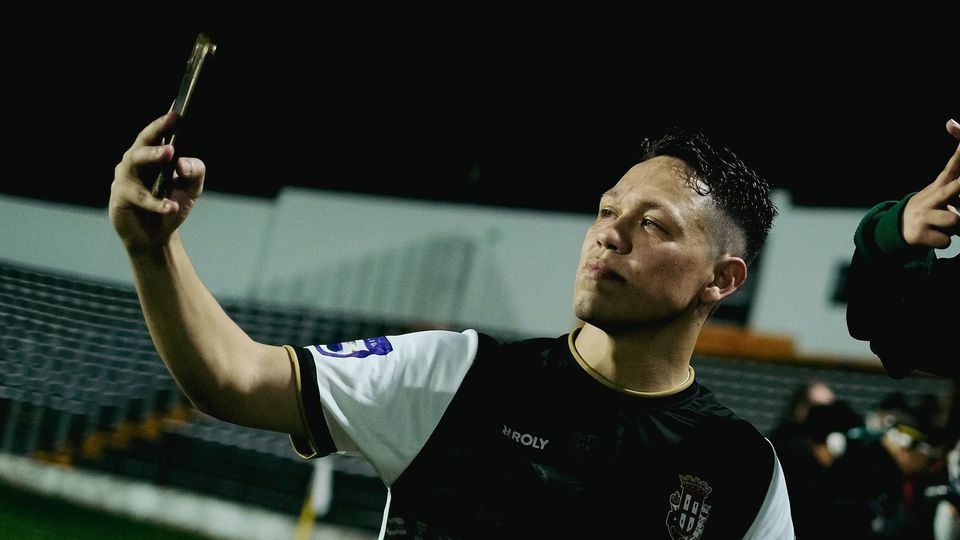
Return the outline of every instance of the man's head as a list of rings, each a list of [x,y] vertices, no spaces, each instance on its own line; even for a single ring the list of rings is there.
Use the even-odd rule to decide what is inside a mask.
[[[747,276],[747,266],[756,257],[771,227],[776,210],[769,197],[769,185],[726,148],[713,145],[700,133],[675,132],[643,143],[642,161],[630,169],[601,199],[596,222],[588,229],[582,249],[574,302],[576,317],[606,329],[663,324],[687,313],[702,313],[704,318],[717,303],[740,287]]]

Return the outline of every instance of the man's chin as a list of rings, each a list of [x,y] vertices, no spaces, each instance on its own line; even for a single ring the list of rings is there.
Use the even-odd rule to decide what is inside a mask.
[[[660,328],[673,322],[682,314],[678,313],[668,314],[658,317],[642,317],[635,313],[619,313],[612,310],[599,309],[600,306],[574,305],[574,314],[577,318],[585,323],[600,329],[608,334],[613,335],[642,330],[648,330]]]
[[[605,319],[590,319],[583,322],[599,329],[610,336],[614,336],[631,333],[643,326],[635,321],[628,321]]]
[[[616,331],[628,326],[636,326],[637,322],[617,316],[613,313],[610,313],[606,310],[598,309],[598,306],[588,306],[580,304],[575,304],[574,309],[574,314],[576,318],[585,323],[609,332]]]

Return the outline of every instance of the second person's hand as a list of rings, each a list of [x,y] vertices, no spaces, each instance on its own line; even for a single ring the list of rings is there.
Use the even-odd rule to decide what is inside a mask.
[[[943,170],[934,181],[911,198],[904,209],[902,227],[903,238],[908,245],[942,249],[950,245],[952,236],[960,233],[960,213],[957,208],[960,199],[960,144]],[[953,120],[949,120],[946,127],[949,133],[960,141],[960,124]]]

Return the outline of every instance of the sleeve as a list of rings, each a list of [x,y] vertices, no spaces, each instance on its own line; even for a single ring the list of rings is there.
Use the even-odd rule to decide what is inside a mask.
[[[784,476],[779,460],[772,445],[770,445],[773,456],[773,470],[764,500],[753,522],[744,536],[744,540],[793,540],[795,536],[788,494]]]
[[[855,249],[847,278],[847,300],[846,317],[849,334],[856,339],[870,342],[871,349],[878,355],[888,373],[895,378],[904,377],[915,369],[939,373],[944,366],[933,365],[928,362],[938,360],[936,326],[934,319],[938,310],[933,306],[939,294],[931,277],[938,266],[942,266],[932,249],[910,247],[903,239],[901,229],[902,213],[912,194],[899,201],[889,201],[876,206],[863,217],[854,237]]]
[[[912,193],[899,201],[887,201],[871,208],[862,219],[854,235],[855,252],[870,268],[895,268],[900,267],[907,269],[918,267],[929,269],[935,256],[931,248],[908,246],[902,235],[902,216],[907,203],[916,193]]]
[[[287,347],[299,385],[298,392],[301,415],[310,435],[306,438],[291,437],[294,448],[305,459],[335,452],[362,454],[377,471],[388,487],[395,481],[418,454],[438,424],[476,357],[479,338],[474,329],[460,333],[445,331],[430,331],[298,348]]]

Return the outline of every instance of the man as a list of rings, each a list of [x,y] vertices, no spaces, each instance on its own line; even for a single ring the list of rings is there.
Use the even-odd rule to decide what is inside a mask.
[[[701,135],[676,134],[648,144],[643,159],[601,198],[597,219],[586,233],[575,285],[574,311],[584,324],[566,336],[501,345],[474,331],[434,331],[299,348],[256,344],[226,316],[193,271],[177,232],[202,191],[204,167],[198,159],[180,158],[171,199],[154,200],[143,185],[144,169],[172,160],[173,148],[154,145],[176,120],[168,114],[144,129],[118,165],[111,192],[110,217],[129,254],[146,321],[163,360],[188,397],[201,410],[230,422],[289,433],[302,456],[311,457],[339,451],[360,453],[370,461],[390,490],[381,536],[437,538],[552,537],[737,538],[794,538],[782,469],[769,442],[748,423],[736,417],[699,384],[689,363],[699,330],[718,303],[741,287],[776,215],[767,184],[726,149],[714,147]]]
[[[905,376],[915,369],[957,378],[960,374],[955,333],[955,318],[951,316],[960,270],[960,257],[938,259],[933,250],[949,247],[952,236],[960,233],[960,177],[960,145],[938,177],[922,190],[899,201],[887,201],[872,208],[861,221],[854,238],[856,247],[848,276],[848,300],[847,317],[848,329],[852,337],[869,342],[891,376],[898,378]],[[950,119],[946,128],[955,138],[960,139],[960,124]]]

